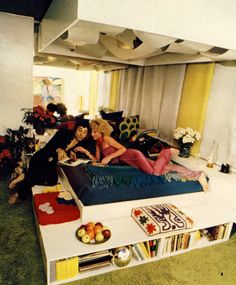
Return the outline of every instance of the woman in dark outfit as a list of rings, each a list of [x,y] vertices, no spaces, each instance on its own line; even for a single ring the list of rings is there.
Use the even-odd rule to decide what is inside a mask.
[[[31,159],[27,172],[26,172],[24,180],[15,185],[10,183],[9,188],[13,189],[14,193],[9,198],[9,204],[13,204],[19,199],[24,200],[31,195],[31,188],[35,185],[53,185],[57,184],[58,180],[57,165],[58,160],[61,160],[70,157],[75,160],[76,157],[83,157],[90,158],[91,154],[95,155],[95,145],[94,140],[90,138],[90,134],[89,125],[88,121],[82,119],[77,122],[75,129],[73,130],[62,129],[58,131],[46,145],[42,149],[35,153]]]

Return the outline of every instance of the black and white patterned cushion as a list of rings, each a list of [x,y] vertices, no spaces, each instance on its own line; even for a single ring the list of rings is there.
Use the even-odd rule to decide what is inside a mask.
[[[150,236],[161,233],[165,233],[187,229],[193,227],[193,220],[185,214],[175,206],[171,204],[158,204],[154,205],[132,209],[131,215],[133,218],[148,236]]]

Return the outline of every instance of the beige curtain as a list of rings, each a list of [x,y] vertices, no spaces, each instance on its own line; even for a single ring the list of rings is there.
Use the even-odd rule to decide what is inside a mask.
[[[101,71],[99,72],[98,73],[98,81],[97,100],[97,105],[96,110],[98,115],[98,108],[103,106],[104,107],[108,107],[109,105],[110,97],[111,79],[111,73]]]
[[[90,118],[94,118],[97,112],[97,108],[98,90],[98,72],[96,71],[92,71],[91,74],[90,84],[89,101],[89,114]]]
[[[236,169],[236,98],[236,66],[225,66],[218,63],[215,66],[215,70],[211,89],[203,134],[200,151],[202,157],[208,158],[212,148],[213,143],[215,140],[214,157],[214,162],[220,164],[225,163],[229,163],[234,170]]]
[[[143,67],[133,67],[121,71],[120,77],[120,81],[118,93],[119,98],[118,101],[118,109],[124,111],[123,115],[125,116],[136,115],[140,113],[140,109],[142,96],[143,75],[144,69]]]
[[[169,66],[162,66],[146,67],[130,68],[121,72],[119,95],[119,109],[124,111],[124,115],[133,115],[140,114],[141,128],[154,128],[160,130],[160,138],[170,143],[173,143],[173,131],[175,127],[184,77],[185,71],[185,65],[171,65]]]

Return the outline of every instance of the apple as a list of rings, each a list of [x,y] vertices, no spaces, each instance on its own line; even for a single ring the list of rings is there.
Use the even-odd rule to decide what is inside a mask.
[[[102,227],[99,225],[96,226],[96,224],[93,229],[93,230],[95,234],[95,235],[102,232]]]
[[[99,226],[103,227],[103,224],[101,222],[97,222],[95,225],[95,226]]]
[[[81,239],[82,239],[82,242],[85,243],[89,243],[90,241],[90,236],[88,234],[84,234]]]
[[[86,233],[85,228],[81,228],[77,231],[77,235],[80,237],[84,236]]]
[[[104,235],[100,232],[96,234],[95,239],[97,242],[102,242],[104,239]]]
[[[106,238],[110,238],[111,234],[111,231],[108,229],[106,229],[102,231],[102,233],[105,239]]]

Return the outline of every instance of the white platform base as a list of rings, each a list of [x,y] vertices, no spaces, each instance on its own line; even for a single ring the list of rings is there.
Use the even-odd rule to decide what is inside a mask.
[[[183,207],[197,205],[207,203],[209,199],[210,193],[198,192],[193,193],[176,195],[160,197],[135,200],[120,202],[101,204],[100,205],[86,206],[79,200],[77,196],[73,190],[62,169],[60,169],[60,180],[65,190],[70,191],[78,206],[80,210],[82,223],[87,223],[88,221],[96,219],[97,220],[101,220],[105,217],[112,219],[118,219],[124,217],[130,216],[131,210],[136,207],[140,207],[157,204],[164,203],[172,203],[178,207]]]

